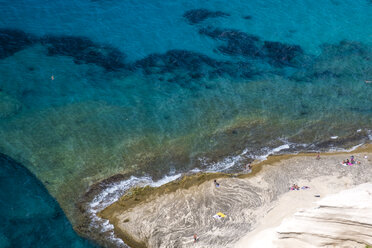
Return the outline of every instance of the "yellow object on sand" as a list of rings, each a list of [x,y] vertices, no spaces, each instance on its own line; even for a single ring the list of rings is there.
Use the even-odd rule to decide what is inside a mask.
[[[220,217],[225,218],[227,216],[223,214],[224,213],[219,212],[216,214]]]

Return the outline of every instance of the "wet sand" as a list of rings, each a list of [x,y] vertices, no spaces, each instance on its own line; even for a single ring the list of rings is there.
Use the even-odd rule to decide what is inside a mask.
[[[99,215],[108,220],[115,226],[115,234],[133,247],[248,247],[254,247],[254,243],[260,245],[255,247],[270,247],[270,243],[256,243],[263,240],[270,242],[270,238],[276,235],[275,229],[285,217],[291,216],[302,208],[310,208],[314,206],[314,202],[330,194],[336,193],[363,183],[369,182],[372,175],[372,150],[370,144],[352,152],[321,154],[321,159],[316,161],[316,154],[274,156],[262,163],[254,165],[253,173],[245,176],[236,176],[224,174],[204,174],[187,177],[158,188],[145,188],[133,190],[116,202],[102,211]],[[343,166],[339,163],[352,155],[361,161],[361,165]],[[292,183],[309,186],[310,190],[288,191]],[[219,212],[225,213],[227,217],[220,220],[212,217]],[[213,182],[214,176],[219,177],[217,181],[221,184],[219,188],[215,187]],[[194,244],[193,237],[196,232],[200,240]],[[313,196],[319,194],[320,198]]]

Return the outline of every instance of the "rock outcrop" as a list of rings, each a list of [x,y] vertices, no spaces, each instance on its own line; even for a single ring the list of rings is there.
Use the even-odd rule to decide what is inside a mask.
[[[317,207],[300,211],[293,216],[284,220],[277,230],[279,234],[278,247],[365,247],[366,244],[372,245],[372,183],[366,183],[350,189],[342,191],[340,193],[328,196],[316,203]]]

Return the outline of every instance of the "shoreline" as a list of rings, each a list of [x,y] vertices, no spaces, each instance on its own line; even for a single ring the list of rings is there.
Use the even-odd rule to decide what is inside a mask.
[[[108,218],[115,228],[115,232],[125,243],[139,245],[143,244],[143,242],[133,243],[137,239],[133,239],[131,235],[122,230],[118,232],[118,223],[107,217],[114,212],[109,212],[113,209],[112,206],[120,202],[121,212],[129,212],[139,206],[148,204],[157,199],[167,195],[174,194],[179,191],[186,190],[197,187],[215,179],[228,180],[246,180],[254,177],[258,174],[261,174],[262,169],[266,166],[283,163],[285,161],[295,158],[315,158],[316,153],[301,153],[299,154],[272,155],[267,158],[267,160],[254,164],[252,173],[243,175],[220,173],[201,173],[184,176],[181,178],[158,187],[154,188],[148,186],[141,188],[133,188],[128,192],[118,201],[97,214],[99,217]],[[366,144],[352,151],[340,151],[326,153],[322,153],[320,157],[338,156],[352,152],[353,154],[360,153],[370,153],[372,149],[372,144]]]

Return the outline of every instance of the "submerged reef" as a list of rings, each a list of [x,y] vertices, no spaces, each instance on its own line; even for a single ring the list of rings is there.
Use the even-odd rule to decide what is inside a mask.
[[[92,63],[102,67],[108,71],[116,71],[125,68],[124,60],[126,56],[119,50],[110,46],[97,44],[85,37],[63,36],[46,36],[41,38],[40,42],[48,47],[48,56],[55,56],[60,55],[73,57],[75,63],[78,64],[86,63],[87,64]]]
[[[179,50],[170,50],[161,54],[155,53],[147,56],[132,63],[125,63],[126,55],[118,49],[107,45],[95,43],[86,37],[66,36],[56,36],[48,35],[41,37],[37,37],[19,30],[2,30],[0,34],[0,41],[3,45],[0,51],[0,58],[5,58],[32,45],[40,44],[46,47],[48,56],[67,56],[73,58],[74,63],[79,64],[94,64],[103,68],[108,72],[115,71],[133,71],[139,69],[146,74],[160,74],[173,73],[177,72],[179,75],[169,79],[169,81],[192,80],[197,80],[202,78],[231,77],[236,78],[240,77],[245,78],[251,78],[259,73],[257,69],[247,62],[241,61],[236,62],[219,60],[210,57],[196,52],[178,49]],[[260,59],[264,62],[268,62],[275,66],[293,66],[297,57],[303,53],[301,46],[284,44],[279,42],[261,41],[259,37],[236,30],[207,27],[199,30],[200,34],[219,40],[226,42],[226,45],[219,46],[217,50],[224,54],[232,56],[240,55],[244,57]],[[31,72],[35,68],[30,68]]]
[[[296,61],[297,58],[301,58],[304,54],[303,49],[298,45],[292,45],[279,42],[263,41],[258,37],[238,30],[230,29],[222,29],[209,26],[208,27],[199,29],[199,34],[208,36],[213,39],[220,40],[227,43],[224,45],[218,46],[217,50],[226,55],[235,56],[239,55],[245,57],[265,60],[269,63],[277,67],[288,66],[295,66],[299,65],[299,61]]]
[[[185,12],[183,16],[183,17],[187,19],[190,24],[197,24],[203,21],[208,18],[225,17],[230,16],[230,14],[220,11],[211,11],[206,9],[200,8],[202,9],[193,9]]]
[[[230,55],[239,55],[253,57],[259,57],[264,56],[259,46],[259,41],[260,41],[259,37],[252,35],[247,34],[247,33],[236,30],[230,29],[225,29],[215,28],[208,26],[210,27],[203,28],[199,30],[199,34],[205,35],[218,40],[226,41],[227,43],[226,45],[220,46],[219,45],[218,50],[225,54]]]
[[[24,49],[32,45],[37,41],[36,37],[32,35],[16,29],[0,29],[0,59],[3,59],[7,57],[11,56],[15,53]]]
[[[102,67],[108,71],[116,71],[125,68],[125,64],[124,62],[126,55],[119,50],[113,47],[96,43],[85,37],[67,36],[56,36],[48,35],[40,37],[15,29],[0,29],[0,60],[10,56],[11,56],[15,53],[34,45],[41,44],[47,47],[48,55],[51,56],[68,56],[73,57],[75,64],[81,64],[83,63],[88,64],[92,63]]]
[[[283,65],[287,65],[290,66],[295,64],[293,60],[299,55],[301,55],[304,53],[301,47],[297,45],[291,45],[279,42],[277,42],[265,41],[263,46],[265,53],[266,57],[270,58],[271,63],[272,63],[279,66]]]
[[[229,76],[235,78],[251,78],[260,72],[249,63],[241,62],[219,61],[202,54],[184,50],[171,50],[163,54],[152,54],[138,61],[134,64],[133,68],[142,70],[146,74],[164,74],[171,73],[175,76],[167,81],[170,82],[183,82],[189,80],[211,79],[212,78],[225,77]]]

